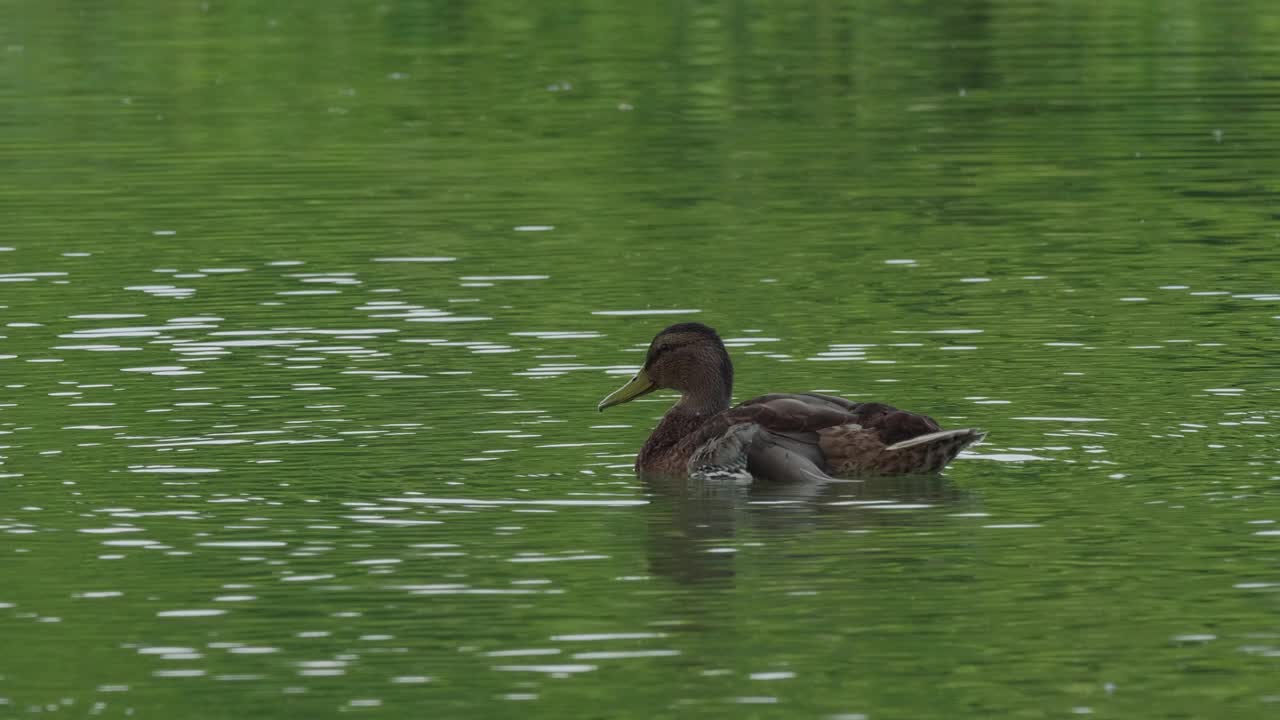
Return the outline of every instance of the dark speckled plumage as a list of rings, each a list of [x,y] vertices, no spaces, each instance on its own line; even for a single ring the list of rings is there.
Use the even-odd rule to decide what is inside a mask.
[[[681,323],[662,330],[650,344],[644,369],[629,384],[602,403],[600,408],[626,401],[659,387],[681,391],[681,399],[665,414],[635,459],[637,472],[679,475],[746,467],[753,476],[776,480],[823,479],[869,475],[938,472],[964,448],[984,437],[980,431],[969,429],[943,431],[932,418],[878,403],[859,403],[833,396],[814,393],[769,394],[729,407],[733,378],[732,363],[718,335],[710,327],[697,323]]]

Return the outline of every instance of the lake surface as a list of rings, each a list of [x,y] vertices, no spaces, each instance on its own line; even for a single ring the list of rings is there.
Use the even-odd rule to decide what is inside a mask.
[[[1280,6],[1272,2],[648,3],[381,2],[72,4],[0,1],[0,212],[0,716],[183,718],[385,717],[498,718],[1270,718],[1280,713],[1280,202]],[[887,479],[821,489],[641,483],[631,459],[671,396],[657,395],[597,415],[596,402],[627,379],[656,330],[679,319],[708,322],[727,339],[738,367],[738,400],[769,391],[822,390],[899,405],[991,433],[938,477]]]

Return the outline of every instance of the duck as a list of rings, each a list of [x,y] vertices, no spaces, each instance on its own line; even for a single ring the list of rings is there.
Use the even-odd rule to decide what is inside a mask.
[[[701,477],[728,474],[749,480],[784,481],[828,481],[872,476],[938,473],[965,448],[985,438],[985,432],[972,428],[944,430],[931,417],[876,402],[859,402],[821,393],[770,393],[731,406],[734,377],[733,363],[721,338],[713,328],[699,322],[682,322],[662,329],[649,344],[643,367],[625,384],[599,402],[598,411],[623,404],[660,389],[677,391],[681,397],[667,410],[636,456],[635,469],[638,474]]]

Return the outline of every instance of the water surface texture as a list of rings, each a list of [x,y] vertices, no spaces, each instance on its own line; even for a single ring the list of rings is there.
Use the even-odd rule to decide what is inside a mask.
[[[0,717],[190,718],[378,717],[557,718],[1271,718],[1280,715],[1280,373],[1275,342],[1280,325],[1280,5],[1273,2],[570,2],[0,2],[0,647]],[[991,432],[942,475],[811,489],[639,482],[630,462],[670,395],[657,394],[598,415],[595,403],[627,379],[657,329],[684,319],[719,328],[738,364],[738,400],[769,391],[821,390],[892,403]]]

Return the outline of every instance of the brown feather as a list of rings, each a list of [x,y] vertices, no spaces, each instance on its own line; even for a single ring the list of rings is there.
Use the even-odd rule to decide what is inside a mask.
[[[722,342],[712,329],[697,323],[683,323],[664,330],[651,343],[644,371],[658,386],[680,390],[682,398],[665,414],[636,457],[636,468],[639,472],[683,475],[700,468],[690,468],[690,461],[716,458],[717,464],[729,456],[735,465],[745,464],[753,475],[781,479],[820,479],[825,477],[938,472],[966,446],[981,439],[983,434],[972,430],[944,432],[932,418],[879,403],[861,403],[821,393],[770,393],[728,408],[733,379],[732,364]],[[732,426],[750,423],[764,431],[726,434]]]

